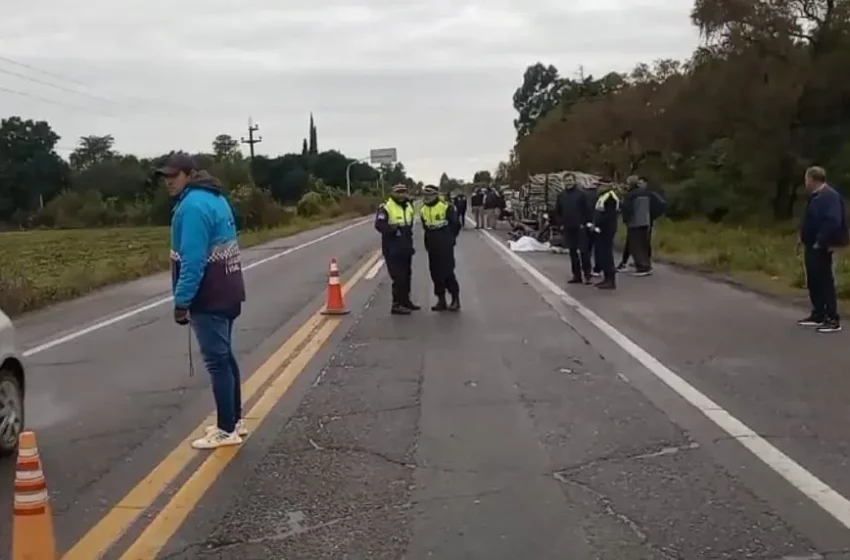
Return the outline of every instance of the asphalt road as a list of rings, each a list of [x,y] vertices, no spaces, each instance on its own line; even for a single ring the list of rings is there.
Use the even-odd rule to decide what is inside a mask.
[[[425,309],[410,317],[389,316],[389,278],[368,259],[378,245],[373,230],[364,224],[249,270],[249,302],[239,326],[238,347],[244,370],[272,379],[249,404],[252,435],[241,449],[194,456],[105,558],[286,560],[353,559],[462,559],[785,560],[850,559],[850,478],[848,474],[847,333],[823,337],[793,324],[802,310],[662,265],[651,278],[621,277],[617,293],[566,285],[568,262],[565,256],[543,254],[509,255],[491,233],[464,231],[456,248],[463,306],[461,314],[433,314],[424,251],[416,256],[414,295]],[[166,304],[31,356],[29,421],[37,431],[57,512],[57,530],[64,550],[120,510],[119,499],[168,458],[212,407],[204,372],[188,378],[186,332],[171,324]],[[168,280],[159,276],[20,321],[22,334],[30,347],[167,292]],[[352,287],[346,298],[352,313],[344,318],[317,319],[329,256],[337,256]],[[251,253],[251,260],[329,234],[323,229]],[[274,359],[289,347],[290,358]]]
[[[189,377],[188,331],[172,323],[170,304],[165,303],[27,357],[27,425],[36,431],[54,507],[57,536],[62,550],[67,549],[204,418],[213,407],[209,384],[197,347],[193,344],[195,376]],[[297,249],[246,271],[248,296],[238,328],[236,350],[248,375],[256,353],[265,354],[264,344],[279,331],[285,337],[288,327],[308,305],[315,306],[326,285],[330,258],[336,257],[344,273],[375,249],[375,234],[363,220],[337,226],[321,228],[245,251],[246,266],[291,249]],[[23,348],[36,348],[137,307],[161,300],[170,294],[170,276],[162,274],[112,289],[16,321],[19,342]],[[10,516],[14,461],[5,461],[1,466],[0,505],[5,516]],[[0,525],[0,557],[5,557],[9,544],[11,524],[8,519]],[[302,248],[297,248],[354,223],[361,224]]]

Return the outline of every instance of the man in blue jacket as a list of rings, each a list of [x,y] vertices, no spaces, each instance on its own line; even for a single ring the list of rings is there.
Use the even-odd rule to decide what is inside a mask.
[[[837,310],[837,302],[833,268],[833,249],[848,244],[848,233],[843,198],[837,191],[828,185],[825,169],[818,167],[810,167],[805,174],[805,184],[808,196],[805,212],[800,227],[800,241],[804,248],[804,261],[807,285],[812,307],[811,315],[797,322],[803,326],[815,326],[820,333],[832,333],[841,331],[840,319]]]
[[[169,194],[176,198],[171,227],[171,251],[174,304],[174,320],[180,325],[192,324],[205,364],[210,375],[217,412],[217,424],[208,428],[206,434],[192,444],[195,449],[213,449],[224,446],[241,444],[247,432],[242,419],[241,382],[239,367],[233,353],[232,340],[234,321],[239,315],[246,296],[234,217],[229,202],[223,194],[218,180],[199,168],[193,158],[186,154],[180,153],[171,156],[157,174],[165,178]]]

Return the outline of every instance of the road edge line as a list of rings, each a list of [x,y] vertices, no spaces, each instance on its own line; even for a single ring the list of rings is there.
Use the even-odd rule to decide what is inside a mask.
[[[671,389],[680,397],[697,409],[714,424],[751,452],[754,456],[829,514],[846,528],[850,529],[850,501],[769,442],[666,366],[598,315],[554,283],[552,280],[522,257],[513,252],[488,231],[481,231],[482,235],[498,253],[521,268],[544,287],[557,296]]]
[[[54,338],[23,351],[22,356],[27,358],[75,340],[84,336],[165,304],[173,300],[173,296],[166,296],[127,310],[109,318],[101,319],[85,327],[69,332],[64,335]],[[271,261],[295,252],[335,236],[341,233],[370,222],[372,219],[363,219],[355,223],[333,231],[317,238],[245,265],[242,271],[247,271]]]

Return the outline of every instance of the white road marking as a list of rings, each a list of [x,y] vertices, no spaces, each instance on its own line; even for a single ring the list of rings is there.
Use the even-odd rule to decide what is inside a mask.
[[[384,259],[380,258],[366,274],[364,279],[371,280],[377,276],[384,264]]]
[[[850,529],[850,501],[804,468],[667,367],[557,285],[525,259],[513,252],[489,232],[481,231],[486,239],[509,260],[516,264],[596,327],[640,363],[654,375],[723,430],[749,450],[760,460],[831,515],[845,527]]]
[[[167,296],[138,307],[134,308],[115,316],[101,320],[86,327],[67,334],[31,348],[23,352],[23,357],[29,357],[77,339],[91,333],[112,325],[160,306],[172,301],[173,297]],[[330,238],[358,226],[371,222],[370,218],[355,223],[299,245],[274,254],[244,266],[243,270],[247,271]]]

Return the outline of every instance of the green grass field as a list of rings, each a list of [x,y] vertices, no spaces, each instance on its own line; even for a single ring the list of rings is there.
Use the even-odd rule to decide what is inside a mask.
[[[170,244],[168,227],[150,227],[146,228],[113,228],[82,230],[46,230],[0,233],[0,309],[13,316],[63,300],[74,298],[110,284],[131,280],[168,269]],[[278,228],[240,233],[240,245],[247,247],[355,216],[350,214],[338,217],[308,220],[297,218],[289,225]]]
[[[653,234],[654,253],[673,262],[704,271],[722,274],[760,291],[782,296],[806,297],[805,280],[801,249],[797,247],[797,232],[793,224],[780,228],[758,228],[732,227],[704,222],[675,222],[664,220],[658,223]],[[838,294],[846,307],[850,302],[850,250],[841,250],[836,253],[835,271]]]

